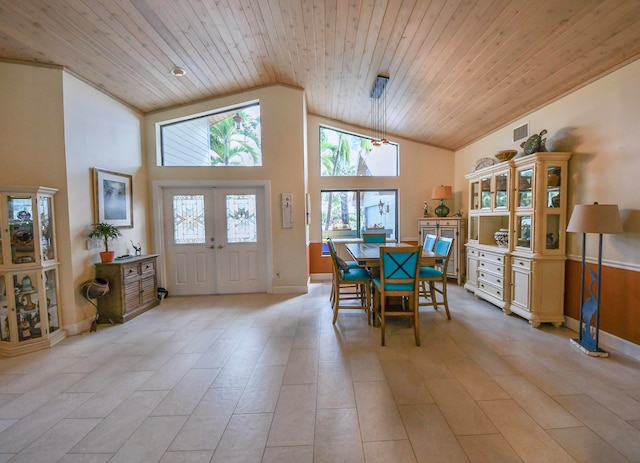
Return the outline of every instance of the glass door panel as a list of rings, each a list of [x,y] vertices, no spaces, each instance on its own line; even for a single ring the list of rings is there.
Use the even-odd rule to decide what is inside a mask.
[[[481,209],[489,209],[492,207],[491,200],[491,178],[487,177],[480,180],[481,204]]]
[[[531,235],[532,215],[524,215],[522,216],[517,216],[516,226],[517,238],[517,246],[526,248],[531,250]]]
[[[6,342],[10,342],[11,340],[9,317],[7,298],[7,289],[6,284],[5,275],[0,275],[0,340]]]
[[[41,252],[42,260],[55,260],[56,256],[55,253],[53,236],[54,230],[52,204],[52,198],[48,196],[40,196],[38,203],[38,208],[41,232]]]
[[[495,207],[497,209],[504,209],[508,207],[508,194],[509,176],[508,172],[496,174],[495,181],[496,190]]]
[[[547,207],[554,208],[560,207],[560,196],[561,192],[560,188],[562,177],[562,168],[559,166],[549,166],[547,170]]]
[[[479,182],[474,182],[470,184],[470,192],[471,196],[470,201],[470,206],[471,210],[478,210],[480,207],[480,187]]]
[[[31,263],[36,262],[36,256],[34,244],[33,213],[33,198],[30,196],[8,196],[7,199],[9,226],[9,237],[6,238],[11,240],[11,259],[14,264]]]
[[[15,295],[15,302],[19,342],[42,337],[42,327],[40,311],[40,296],[37,285],[38,279],[38,273],[34,271],[29,272],[23,272],[13,275],[13,283]]]
[[[52,269],[44,272],[44,279],[46,296],[47,312],[49,327],[49,333],[52,333],[56,331],[60,328],[60,324],[58,308],[57,281],[57,269]]]
[[[227,236],[227,243],[253,243],[257,242],[256,203],[256,195],[252,194],[228,194],[226,198]]]
[[[474,216],[470,216],[472,217],[469,217],[469,240],[472,240],[477,241],[478,239],[478,218]]]
[[[551,250],[555,249],[559,249],[560,215],[556,214],[547,214],[546,237],[546,249]]]
[[[533,169],[527,169],[525,170],[518,171],[518,175],[517,184],[518,188],[517,203],[517,207],[531,207],[532,205],[533,194],[532,189],[533,181],[532,183],[533,173]]]

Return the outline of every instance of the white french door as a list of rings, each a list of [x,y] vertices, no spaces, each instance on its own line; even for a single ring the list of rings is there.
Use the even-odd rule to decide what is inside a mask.
[[[167,188],[163,189],[164,241],[166,261],[166,285],[171,295],[193,295],[262,292],[266,291],[266,247],[264,243],[264,219],[261,206],[264,202],[264,188],[237,187],[210,188]]]

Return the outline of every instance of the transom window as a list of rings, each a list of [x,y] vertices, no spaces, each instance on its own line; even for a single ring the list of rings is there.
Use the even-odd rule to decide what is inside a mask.
[[[324,240],[329,237],[335,239],[359,239],[366,232],[384,232],[389,240],[397,240],[397,190],[323,190],[321,194],[322,222],[322,239]]]
[[[258,102],[247,106],[198,116],[184,120],[165,124],[160,126],[161,149],[161,166],[235,166],[246,167],[262,165],[261,140],[260,107]]]
[[[374,147],[370,138],[340,131],[335,129],[320,126],[320,144],[321,176],[398,176],[398,157],[399,149],[397,144],[393,143],[384,144]]]

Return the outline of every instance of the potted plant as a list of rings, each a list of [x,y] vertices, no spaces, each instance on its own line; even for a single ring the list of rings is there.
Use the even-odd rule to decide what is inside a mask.
[[[100,253],[102,262],[112,262],[114,259],[114,251],[109,251],[108,243],[110,239],[114,239],[122,235],[119,229],[114,225],[104,222],[92,224],[93,228],[89,234],[89,238],[99,238],[104,241],[105,251]]]

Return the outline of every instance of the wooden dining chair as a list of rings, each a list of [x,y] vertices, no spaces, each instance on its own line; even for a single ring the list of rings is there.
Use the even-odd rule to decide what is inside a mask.
[[[349,267],[336,253],[334,247],[330,245],[329,248],[331,256],[333,273],[332,280],[332,287],[331,302],[333,310],[333,325],[337,320],[339,310],[344,309],[357,309],[364,310],[367,316],[367,323],[371,323],[370,311],[371,303],[371,282],[369,272],[365,269],[357,266],[353,267]]]
[[[330,255],[332,259],[332,261],[334,260],[333,255],[338,256],[335,245],[332,238],[328,237],[326,240],[330,251]],[[330,294],[330,301],[333,307],[333,302],[335,298],[335,274],[332,270],[332,287]],[[357,268],[360,266],[356,262],[352,261],[346,261],[342,260],[348,269]],[[333,270],[333,262],[332,263],[332,268]]]
[[[426,251],[434,251],[435,246],[438,238],[437,235],[431,234],[427,234],[426,233],[425,238],[423,245],[423,249]]]
[[[419,308],[418,304],[419,290],[418,276],[421,250],[420,246],[387,247],[383,246],[380,250],[380,275],[373,278],[374,294],[374,315],[380,324],[381,332],[381,345],[385,346],[385,325],[386,317],[407,317],[412,321],[416,345],[420,346],[419,323]],[[389,305],[387,298],[394,296],[399,297],[403,303],[398,308]]]
[[[364,243],[386,243],[386,234],[384,233],[373,233],[366,232],[368,233],[362,233],[362,239]]]
[[[437,241],[434,252],[446,256],[442,261],[441,268],[437,268],[429,266],[421,266],[419,270],[420,296],[419,306],[433,306],[437,311],[439,304],[443,304],[449,321],[451,317],[448,305],[447,290],[447,268],[453,247],[454,238],[440,237]],[[438,300],[438,293],[442,298]]]

